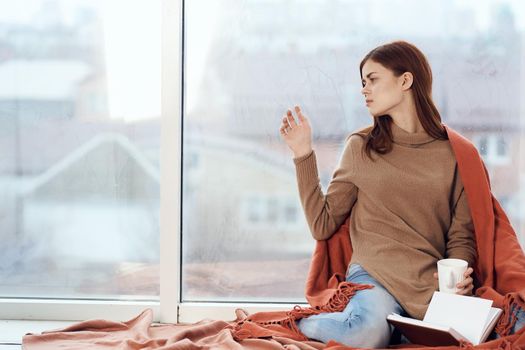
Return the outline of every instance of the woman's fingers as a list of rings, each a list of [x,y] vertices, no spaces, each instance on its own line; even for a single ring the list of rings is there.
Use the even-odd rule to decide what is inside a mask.
[[[287,111],[287,116],[288,122],[290,126],[292,129],[297,126],[297,124],[291,110],[289,108]]]
[[[461,289],[455,294],[466,295],[472,295],[473,287],[473,285],[469,285],[467,288]]]
[[[283,117],[283,122],[287,122],[292,129],[296,127],[298,125],[298,121],[302,123],[307,119],[305,115],[302,112],[299,106],[295,106],[294,108],[297,115],[298,120],[296,120],[291,110],[289,109],[288,109],[284,118]]]
[[[456,286],[458,290],[456,294],[465,295],[472,295],[473,287],[474,289],[473,283],[473,279],[474,278],[470,277],[470,273],[472,273],[473,269],[469,268],[471,271],[466,270],[465,277],[466,277],[463,281],[459,282]],[[435,272],[433,274],[434,278],[438,279],[438,274],[439,273]]]
[[[288,122],[283,121],[283,122],[280,127],[280,133],[284,135],[286,135],[288,133],[289,127]],[[286,119],[285,117],[284,119]]]
[[[473,283],[473,279],[470,277],[469,277],[464,280],[460,282],[456,285],[457,287],[462,289],[468,286]]]
[[[280,129],[282,134],[287,134],[294,128],[298,126],[298,125],[290,109],[288,109],[282,120],[282,123]]]
[[[458,290],[457,294],[466,295],[471,295],[473,290],[473,278],[469,276],[472,271],[468,272],[467,274],[468,270],[465,274],[466,278],[455,286],[459,289]]]
[[[285,129],[289,127],[288,119],[286,114],[284,114],[281,120],[280,130],[281,128],[281,130]]]
[[[473,278],[469,276],[471,275],[473,271],[473,267],[469,267],[465,272],[464,275],[465,279],[457,284],[456,287],[461,291],[457,292],[463,295],[468,295],[472,294],[473,287]]]
[[[306,118],[302,112],[299,106],[295,106],[295,111],[298,116],[299,121],[302,123],[306,120]]]
[[[465,271],[464,275],[465,277],[469,277],[469,275],[473,272],[473,268],[471,267],[470,267]]]
[[[305,153],[301,151],[311,148],[311,129],[308,120],[301,110],[299,106],[295,105],[293,109],[287,109],[282,118],[280,128],[279,130],[281,135],[290,141],[289,146],[298,153]]]

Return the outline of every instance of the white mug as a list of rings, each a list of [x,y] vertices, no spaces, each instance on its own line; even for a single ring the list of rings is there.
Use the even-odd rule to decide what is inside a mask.
[[[468,267],[468,262],[461,259],[450,258],[446,259],[442,259],[437,262],[438,273],[439,287],[439,292],[452,293],[456,294],[459,289],[456,286],[457,284],[465,279],[464,274]]]

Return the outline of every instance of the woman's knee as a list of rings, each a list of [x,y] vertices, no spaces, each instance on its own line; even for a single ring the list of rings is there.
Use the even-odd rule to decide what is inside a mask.
[[[317,340],[326,343],[331,339],[348,346],[368,348],[376,348],[387,347],[390,341],[392,331],[386,320],[376,318],[378,317],[355,314],[332,313],[323,315],[312,316],[301,320],[297,323],[299,330],[308,338]]]
[[[354,331],[348,334],[343,343],[350,346],[368,348],[386,348],[389,344],[392,333],[392,328],[385,319],[374,317],[376,315],[370,315],[372,317],[360,316],[358,321],[350,324],[351,329],[353,326]]]

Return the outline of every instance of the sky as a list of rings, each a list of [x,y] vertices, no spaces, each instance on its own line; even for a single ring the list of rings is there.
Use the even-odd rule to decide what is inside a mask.
[[[160,116],[161,78],[161,4],[159,0],[137,1],[113,0],[105,2],[100,8],[103,17],[105,41],[105,51],[107,72],[110,116],[114,118],[122,118],[128,121]]]

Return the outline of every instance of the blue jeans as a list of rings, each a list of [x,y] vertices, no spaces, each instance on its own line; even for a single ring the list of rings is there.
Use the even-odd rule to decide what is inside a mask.
[[[520,330],[521,328],[525,327],[525,310],[518,308],[517,308],[513,310],[512,315],[516,315],[517,319],[514,325],[509,334],[513,334]],[[488,340],[491,340],[500,338],[500,337],[494,330],[489,337]],[[510,314],[509,316],[509,321],[510,319]]]
[[[373,284],[374,288],[357,291],[342,312],[323,313],[298,320],[297,325],[301,332],[309,338],[326,343],[331,339],[348,346],[370,348],[384,348],[388,346],[394,328],[386,322],[386,316],[392,312],[402,315],[406,315],[406,313],[396,300],[378,281],[373,278],[358,264],[351,264],[347,272],[346,281],[362,284]]]

